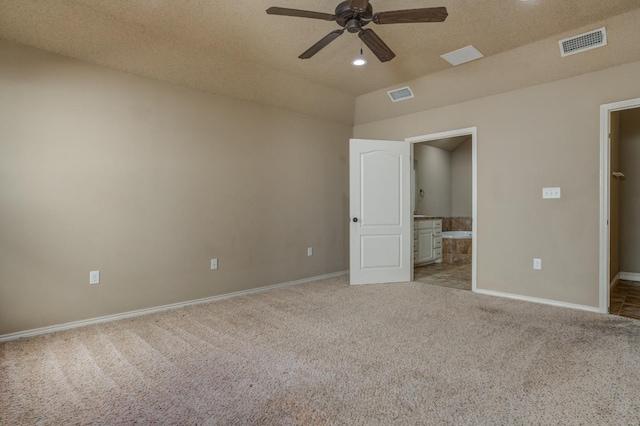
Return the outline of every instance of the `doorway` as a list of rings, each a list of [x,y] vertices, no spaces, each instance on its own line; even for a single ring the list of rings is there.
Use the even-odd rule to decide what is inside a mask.
[[[636,254],[637,239],[640,235],[640,222],[636,218],[640,209],[640,176],[637,176],[635,163],[629,164],[629,160],[640,158],[640,98],[601,106],[600,167],[600,296],[600,312],[632,317],[640,319],[640,263],[636,264],[635,259],[640,257],[640,250]]]
[[[412,145],[412,156],[416,169],[412,179],[412,211],[414,215],[412,234],[414,236],[415,252],[413,259],[412,280],[442,286],[476,291],[477,282],[477,128],[473,127],[414,137],[406,139]],[[421,254],[423,246],[428,246],[433,241],[434,245],[430,257],[425,257]],[[424,168],[419,167],[421,162],[426,163]]]

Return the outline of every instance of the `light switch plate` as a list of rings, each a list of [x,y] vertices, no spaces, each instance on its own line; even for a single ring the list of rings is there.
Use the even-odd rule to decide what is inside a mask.
[[[543,199],[557,199],[561,198],[561,188],[559,187],[554,187],[552,188],[543,188],[542,195],[543,195]]]
[[[541,270],[542,268],[542,266],[541,259],[534,258],[533,261],[533,269],[537,270]]]
[[[217,270],[218,268],[218,260],[216,259],[211,259],[211,264],[210,262],[211,270]]]
[[[99,284],[100,280],[100,272],[98,271],[91,271],[90,274],[90,283],[91,285],[95,284]]]

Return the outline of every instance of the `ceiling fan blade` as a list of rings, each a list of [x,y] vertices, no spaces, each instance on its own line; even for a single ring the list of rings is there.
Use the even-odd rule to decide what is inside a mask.
[[[308,59],[312,57],[329,44],[338,37],[343,34],[345,30],[343,29],[341,30],[335,30],[330,33],[315,44],[305,52],[298,57],[301,59]]]
[[[393,11],[379,12],[374,14],[373,18],[373,22],[377,24],[417,23],[430,22],[444,22],[448,15],[446,7],[435,7],[433,8],[412,9]]]
[[[359,36],[361,39],[377,57],[381,62],[386,62],[391,60],[396,56],[394,52],[387,46],[373,30],[369,29],[365,29],[359,32]]]
[[[350,0],[350,7],[352,11],[356,12],[361,13],[367,10],[369,2],[368,0]]]
[[[317,19],[331,21],[335,21],[337,16],[325,13],[309,11],[276,7],[271,7],[266,10],[267,14],[286,16],[299,17]]]

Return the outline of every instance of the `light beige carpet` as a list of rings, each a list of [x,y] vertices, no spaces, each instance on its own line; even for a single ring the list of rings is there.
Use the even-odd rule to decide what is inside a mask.
[[[347,424],[493,424],[640,424],[640,321],[484,296],[470,292],[414,283],[348,287],[347,276],[208,304],[0,344],[0,425],[36,424]]]

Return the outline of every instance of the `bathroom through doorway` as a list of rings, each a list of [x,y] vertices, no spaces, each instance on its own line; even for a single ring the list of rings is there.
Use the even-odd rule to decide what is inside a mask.
[[[412,143],[412,155],[413,163],[411,189],[412,193],[413,233],[413,281],[463,290],[475,290],[476,280],[476,264],[477,242],[475,237],[477,196],[476,173],[477,165],[476,128],[469,128],[406,139]]]

